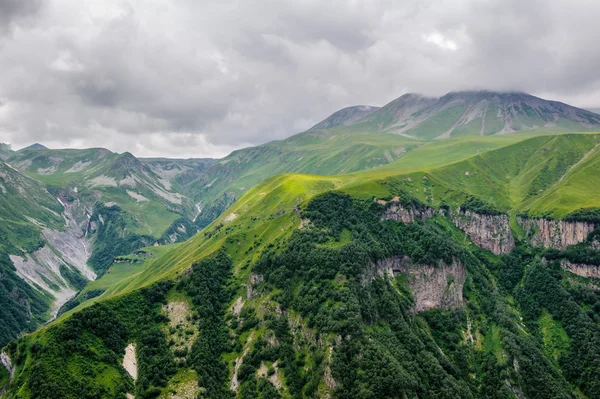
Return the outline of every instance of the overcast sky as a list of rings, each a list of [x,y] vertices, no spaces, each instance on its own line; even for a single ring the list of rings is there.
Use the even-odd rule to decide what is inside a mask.
[[[355,104],[382,105],[409,91],[438,96],[455,89],[518,90],[583,107],[600,107],[600,22],[600,2],[591,0],[471,0],[363,0],[333,1],[319,0],[0,0],[0,141],[12,143],[15,149],[38,141],[52,148],[102,146],[118,152],[129,151],[139,156],[220,157],[235,149],[286,137],[306,129],[338,109]]]

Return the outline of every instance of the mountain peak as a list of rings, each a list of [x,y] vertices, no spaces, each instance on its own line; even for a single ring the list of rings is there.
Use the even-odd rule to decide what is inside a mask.
[[[21,149],[20,151],[31,150],[43,150],[48,149],[47,147],[39,143],[35,143],[31,145]]]
[[[344,108],[332,114],[328,117],[308,130],[315,130],[326,129],[342,125],[349,125],[362,118],[380,109],[381,107],[365,105],[358,105]]]

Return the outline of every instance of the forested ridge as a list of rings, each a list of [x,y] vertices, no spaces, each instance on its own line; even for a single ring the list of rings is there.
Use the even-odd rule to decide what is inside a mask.
[[[332,192],[315,197],[301,211],[301,219],[309,221],[285,240],[273,244],[252,264],[238,264],[221,248],[176,278],[92,306],[37,333],[12,342],[5,349],[16,367],[15,377],[6,385],[8,398],[124,398],[128,392],[139,398],[165,397],[176,389],[177,375],[192,371],[199,398],[306,398],[330,396],[336,398],[551,398],[600,397],[600,291],[593,281],[571,275],[560,268],[560,259],[593,252],[594,232],[586,242],[563,251],[536,249],[521,241],[509,255],[495,256],[470,244],[445,215],[407,224],[381,220],[383,204]],[[409,259],[411,265],[441,270],[451,264],[463,266],[466,276],[460,304],[415,312],[414,276],[399,271],[392,276],[377,269],[378,262],[393,258]],[[165,306],[185,299],[190,304],[186,330],[174,329]],[[126,345],[137,345],[138,379],[134,382],[121,365]],[[189,348],[181,349],[173,338],[184,336],[194,337]],[[481,209],[484,205],[471,200],[464,208]],[[449,277],[446,290],[458,283]],[[401,192],[409,203],[417,200]]]

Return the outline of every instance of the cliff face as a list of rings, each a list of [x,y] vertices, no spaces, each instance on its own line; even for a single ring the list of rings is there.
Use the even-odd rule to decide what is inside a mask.
[[[433,208],[425,206],[421,207],[416,207],[413,205],[406,207],[399,203],[399,199],[396,197],[389,203],[380,200],[379,202],[387,206],[381,220],[393,220],[405,223],[412,223],[416,220],[423,220],[427,218],[433,217],[435,212]]]
[[[451,212],[451,218],[455,225],[469,236],[473,243],[482,248],[488,250],[497,255],[511,252],[514,248],[515,244],[511,229],[508,215],[493,215],[481,214],[470,211],[459,211],[455,212]]]
[[[5,352],[1,352],[0,355],[0,364],[5,367],[8,371],[11,379],[14,375],[14,373],[15,369],[13,365],[10,358]]]
[[[560,220],[532,219],[519,217],[518,221],[528,235],[530,243],[534,246],[542,246],[548,248],[564,249],[569,246],[577,244],[585,241],[590,232],[594,230],[596,224],[589,222],[570,221]]]
[[[462,306],[462,294],[466,276],[466,272],[464,266],[456,259],[449,265],[441,263],[436,266],[424,265],[413,265],[409,257],[403,256],[397,256],[378,261],[376,267],[377,273],[382,276],[391,276],[404,272],[407,276],[408,285],[412,292],[415,301],[413,310],[414,314],[434,308],[445,309],[454,309]]]
[[[567,260],[562,260],[560,264],[563,269],[579,276],[588,278],[591,277],[596,278],[600,278],[600,266],[594,265],[585,264],[573,263]]]

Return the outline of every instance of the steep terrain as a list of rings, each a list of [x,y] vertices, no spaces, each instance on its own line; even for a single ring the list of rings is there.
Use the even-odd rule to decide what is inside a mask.
[[[429,168],[426,150],[414,161],[401,159],[383,168],[332,177],[292,174],[275,176],[250,189],[222,215],[199,234],[175,248],[149,256],[150,247],[112,267],[125,281],[108,283],[110,272],[94,283],[106,290],[86,302],[85,298],[53,324],[4,348],[14,376],[5,375],[7,397],[112,397],[128,393],[140,397],[321,397],[562,398],[598,397],[600,382],[596,358],[600,347],[600,287],[594,280],[584,280],[600,262],[597,230],[562,247],[546,248],[522,227],[527,221],[554,220],[565,228],[575,223],[600,224],[600,203],[593,183],[578,189],[578,195],[551,208],[550,191],[559,197],[581,178],[598,179],[597,134],[536,137],[457,157],[455,161]],[[135,381],[129,366],[122,367],[124,356],[136,357]],[[448,148],[438,144],[437,152]]]
[[[344,108],[334,113],[308,130],[321,130],[343,125],[349,125],[358,120],[380,109],[380,107],[361,105],[357,106],[353,106]]]
[[[0,143],[0,160],[4,160],[11,156],[13,152],[11,148],[10,144]]]
[[[538,129],[561,131],[581,131],[598,130],[600,126],[600,115],[558,102],[546,100],[523,93],[478,91],[476,92],[451,92],[440,98],[429,98],[414,94],[406,94],[367,116],[354,122],[353,127],[363,130],[378,130],[402,135],[421,140],[441,139],[455,136],[503,134]]]
[[[0,162],[0,287],[2,344],[48,319],[67,299],[57,321],[6,346],[0,356],[0,385],[8,398],[155,397],[399,397],[597,398],[600,386],[597,354],[600,350],[600,257],[600,134],[564,134],[568,130],[595,129],[597,115],[519,93],[449,93],[440,99],[406,95],[378,110],[345,109],[306,132],[284,140],[234,152],[222,160],[141,159],[104,150],[49,150],[40,145],[13,153],[3,146],[7,164]]]

